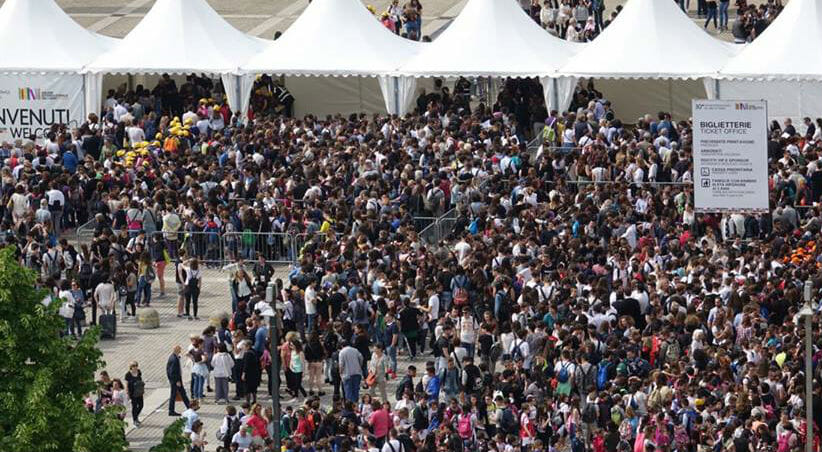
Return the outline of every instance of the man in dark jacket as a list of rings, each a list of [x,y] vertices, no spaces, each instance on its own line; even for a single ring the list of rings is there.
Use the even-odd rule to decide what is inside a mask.
[[[189,401],[182,383],[182,373],[180,361],[181,345],[176,345],[168,359],[166,369],[167,376],[170,386],[170,395],[168,412],[169,416],[181,416],[175,410],[176,395],[179,393],[186,408],[189,408]]]

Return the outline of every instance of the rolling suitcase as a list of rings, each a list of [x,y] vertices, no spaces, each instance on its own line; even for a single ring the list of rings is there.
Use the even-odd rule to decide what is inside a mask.
[[[103,314],[99,317],[101,329],[101,338],[110,339],[116,339],[116,314]]]

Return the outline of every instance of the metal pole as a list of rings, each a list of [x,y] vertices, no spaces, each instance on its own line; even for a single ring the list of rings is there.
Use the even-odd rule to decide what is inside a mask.
[[[812,315],[805,315],[805,392],[806,414],[806,437],[805,452],[813,452],[813,448],[814,428],[812,412],[813,412],[812,389],[813,376],[812,357],[812,333],[811,329],[812,319]]]
[[[814,427],[812,414],[813,410],[812,391],[813,376],[812,357],[812,334],[811,327],[813,315],[812,304],[812,299],[813,283],[809,278],[804,285],[804,292],[805,306],[799,313],[804,317],[805,325],[805,398],[806,422],[806,437],[805,452],[813,452]]]
[[[400,106],[400,94],[399,83],[400,77],[393,77],[393,89],[394,107],[395,111],[394,112],[397,116],[401,116],[402,110]]]
[[[558,79],[554,77],[551,82],[552,84],[552,100],[554,104],[552,108],[561,113],[561,109],[559,103],[558,89],[559,89]],[[550,106],[548,109],[550,114],[551,109]]]
[[[273,283],[270,283],[266,289],[266,301],[269,303],[271,311],[266,312],[272,314],[267,317],[269,322],[269,350],[271,357],[271,367],[269,377],[272,381],[271,385],[272,399],[272,410],[276,428],[273,436],[274,448],[275,451],[281,451],[281,446],[280,427],[281,413],[279,393],[280,384],[279,377],[279,335],[277,329],[277,323],[276,298],[274,295],[275,287]]]

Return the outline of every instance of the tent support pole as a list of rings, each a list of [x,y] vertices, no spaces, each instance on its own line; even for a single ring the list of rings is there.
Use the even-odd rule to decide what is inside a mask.
[[[401,117],[402,110],[400,104],[399,81],[399,77],[393,77],[393,88],[394,106],[395,110],[394,114]]]
[[[550,79],[552,80],[552,102],[554,103],[554,107],[558,112],[560,111],[558,91],[559,84],[558,83],[557,78],[553,77],[555,78]],[[549,114],[551,109],[549,107]]]
[[[720,81],[719,79],[715,79],[714,81],[715,85],[715,97],[717,100],[721,100],[720,85]]]

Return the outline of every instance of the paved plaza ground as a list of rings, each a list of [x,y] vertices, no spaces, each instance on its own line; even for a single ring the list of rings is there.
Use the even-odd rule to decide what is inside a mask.
[[[145,407],[141,417],[142,427],[136,428],[132,425],[129,410],[127,436],[133,451],[145,451],[159,442],[163,431],[174,419],[167,415],[168,409],[169,387],[165,372],[166,361],[174,345],[179,344],[185,348],[189,343],[189,334],[199,334],[208,325],[209,317],[224,312],[230,312],[230,297],[226,274],[215,269],[204,271],[203,287],[200,302],[199,322],[176,318],[176,297],[155,298],[159,293],[158,283],[154,284],[152,307],[160,313],[160,328],[148,330],[139,329],[135,320],[117,324],[117,336],[115,340],[104,340],[99,343],[107,364],[105,368],[113,378],[123,378],[128,368],[128,363],[133,360],[138,361],[146,384]],[[199,413],[210,443],[205,450],[214,451],[218,445],[215,436],[224,415],[225,405],[214,404],[214,393],[207,393]],[[266,406],[272,403],[265,390],[267,382],[264,374],[258,400]],[[281,266],[276,269],[275,278],[287,279],[288,266]],[[189,397],[190,368],[183,366],[183,379]],[[327,395],[322,399],[323,406],[328,407],[332,402],[330,385],[326,386]],[[393,396],[398,379],[388,383],[389,398],[393,403]],[[400,373],[410,364],[401,354],[399,364]],[[173,275],[166,273],[167,280],[173,288]],[[186,408],[178,401],[176,411],[181,412]],[[415,361],[417,368],[424,368],[424,361]],[[290,404],[295,407],[305,400],[301,398]]]

